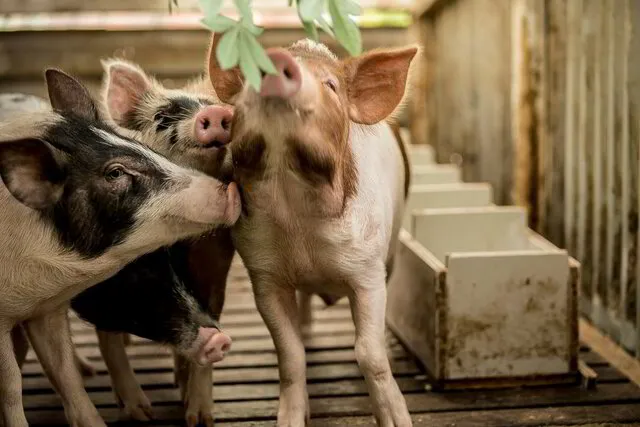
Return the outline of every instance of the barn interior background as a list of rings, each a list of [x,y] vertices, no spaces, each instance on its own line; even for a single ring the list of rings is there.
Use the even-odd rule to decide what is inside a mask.
[[[433,145],[439,162],[460,164],[465,181],[487,181],[493,186],[496,203],[522,205],[528,209],[530,226],[578,259],[582,265],[581,312],[630,351],[640,350],[637,247],[638,241],[639,142],[640,6],[635,0],[361,0],[365,13],[361,22],[364,48],[400,45],[417,39],[425,48],[414,83],[408,123],[414,143]],[[51,63],[79,75],[96,91],[99,87],[102,69],[97,58],[115,55],[134,60],[169,86],[179,85],[202,70],[208,34],[199,23],[200,14],[196,0],[180,0],[178,9],[169,14],[167,0],[3,0],[0,6],[0,91],[19,91],[43,95],[42,70]],[[282,45],[305,36],[293,11],[283,1],[255,0],[256,23],[269,29],[260,40],[264,46]],[[322,39],[341,53],[341,47],[324,35]],[[408,26],[408,13],[413,14],[413,24]]]
[[[418,2],[413,30],[426,49],[411,111],[411,130],[414,143],[432,144],[436,149],[438,161],[460,163],[466,181],[487,181],[492,183],[497,203],[514,203],[528,208],[530,226],[560,247],[566,248],[582,265],[580,312],[628,349],[640,356],[638,282],[638,167],[640,131],[640,4],[633,0],[526,0],[504,1],[482,0],[432,0]]]
[[[640,358],[640,319],[638,241],[640,133],[640,4],[639,0],[359,0],[364,10],[360,23],[364,50],[418,41],[424,49],[415,66],[410,101],[401,119],[415,145],[431,146],[443,177],[461,174],[481,204],[518,205],[526,209],[529,226],[581,262],[579,312],[628,351]],[[0,0],[0,92],[24,92],[46,97],[42,70],[53,65],[80,77],[97,96],[103,71],[99,58],[116,56],[134,60],[168,87],[177,87],[203,71],[209,34],[201,25],[197,0],[179,0],[179,8],[170,13],[167,0]],[[590,372],[598,376],[598,391],[560,386],[447,394],[430,393],[433,385],[406,350],[395,342],[392,365],[417,426],[465,423],[471,410],[477,425],[527,425],[638,420],[640,369],[613,351],[617,364],[596,354],[612,345],[592,330],[589,342],[580,348],[581,375]],[[216,369],[216,417],[224,422],[260,422],[273,419],[277,402],[277,363],[271,341],[255,309],[246,275],[239,266],[234,271],[224,321],[234,339],[234,354]],[[311,340],[308,357],[312,411],[322,426],[370,422],[366,390],[353,355],[353,331],[348,304],[339,304],[334,310],[318,311],[319,326]],[[139,378],[164,420],[181,420],[183,413],[171,379],[171,361],[167,349],[139,339],[128,351]],[[305,36],[294,10],[283,0],[253,0],[255,23],[267,29],[259,39],[264,47],[285,45]],[[25,401],[30,421],[39,426],[65,420],[59,402],[32,353],[24,373]],[[92,330],[76,319],[72,323],[75,342],[98,367],[99,374],[85,382],[93,400],[109,422],[119,417]],[[431,163],[432,151],[415,149],[412,158],[417,162]],[[321,40],[343,55],[344,51],[334,40],[321,33]],[[418,340],[429,341],[431,332],[419,331]],[[577,350],[575,333],[566,347]],[[225,0],[229,12],[235,11],[231,0]],[[518,208],[505,208],[515,215]]]

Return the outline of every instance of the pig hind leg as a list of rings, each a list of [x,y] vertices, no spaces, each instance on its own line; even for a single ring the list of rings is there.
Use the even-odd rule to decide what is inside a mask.
[[[381,269],[378,279],[379,285],[373,287],[369,286],[360,286],[351,297],[351,308],[356,330],[355,352],[357,361],[365,379],[370,394],[374,402],[374,414],[380,427],[404,427],[411,426],[412,422],[403,396],[393,376],[386,351],[385,338],[385,322],[386,288],[384,282],[385,271]]]
[[[26,359],[27,354],[29,349],[29,342],[26,333],[21,325],[15,325],[11,331],[11,336],[16,360],[20,369],[21,369]]]
[[[0,329],[0,414],[4,423],[0,423],[6,427],[29,427],[24,413],[22,401],[22,380],[20,371],[13,348],[12,337],[12,332],[10,327]]]
[[[66,415],[70,425],[76,427],[107,427],[84,389],[83,382],[74,360],[74,354],[67,314],[67,307],[24,322],[31,343],[47,375],[62,399]]]
[[[137,421],[147,421],[153,418],[151,404],[136,379],[133,371],[130,365],[125,349],[124,333],[118,333],[101,331],[97,331],[100,349],[111,378],[114,393],[117,401],[126,416]]]

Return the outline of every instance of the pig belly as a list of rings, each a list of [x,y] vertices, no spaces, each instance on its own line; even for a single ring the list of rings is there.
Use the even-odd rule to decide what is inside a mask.
[[[162,249],[140,258],[126,267],[115,276],[83,292],[73,299],[71,305],[81,318],[93,324],[100,330],[115,332],[126,332],[159,342],[170,344],[175,346],[195,339],[199,327],[216,327],[217,323],[208,313],[205,305],[198,302],[190,290],[176,273],[173,267],[173,256],[169,249]]]

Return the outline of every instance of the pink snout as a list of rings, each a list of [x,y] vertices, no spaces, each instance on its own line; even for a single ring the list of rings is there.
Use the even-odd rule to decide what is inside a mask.
[[[231,347],[232,340],[227,334],[215,328],[199,327],[198,336],[193,345],[194,346],[193,350],[194,360],[199,364],[203,366],[212,365],[222,360]]]
[[[199,111],[195,118],[195,126],[194,130],[195,138],[204,148],[215,147],[220,147],[230,142],[230,127],[233,116],[233,112],[230,108],[226,107],[209,105]]]
[[[296,94],[300,89],[302,81],[302,74],[300,66],[289,52],[285,50],[276,48],[267,50],[267,54],[272,61],[277,71],[277,74],[265,74],[262,79],[260,95],[266,97],[275,97],[287,99]]]

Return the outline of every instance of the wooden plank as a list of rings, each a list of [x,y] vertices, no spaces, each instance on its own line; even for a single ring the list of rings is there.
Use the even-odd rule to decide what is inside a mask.
[[[279,396],[279,386],[278,381],[256,385],[234,384],[216,384],[213,389],[215,402],[245,402],[255,400],[277,400]],[[368,396],[368,391],[364,379],[347,379],[328,382],[309,382],[308,390],[310,398],[316,398],[338,396]],[[23,401],[26,410],[62,409],[62,401],[56,393],[46,393],[25,395]],[[159,389],[144,387],[146,395],[154,405],[180,405],[179,391],[173,387]],[[90,391],[91,400],[98,407],[116,407],[116,401],[113,392],[108,389],[104,391]],[[423,392],[425,385],[424,381],[400,377],[396,379],[402,393],[416,393]],[[214,370],[214,379],[218,372]]]
[[[461,410],[466,411],[494,408],[498,405],[503,408],[546,408],[536,412],[545,413],[547,407],[561,401],[565,406],[576,405],[594,405],[615,403],[640,403],[640,389],[631,384],[604,384],[596,390],[585,390],[577,387],[571,388],[564,387],[554,388],[510,390],[500,390],[487,392],[438,394],[434,393],[404,394],[410,412],[445,411]],[[310,398],[310,411],[316,418],[340,415],[371,415],[371,402],[368,396],[340,396],[342,397]],[[246,402],[221,402],[216,405],[216,419],[237,421],[246,420],[258,420],[274,419],[277,409],[277,400],[258,400]],[[31,425],[53,425],[63,422],[64,414],[60,411],[27,411],[27,417]],[[155,415],[163,420],[175,422],[182,419],[183,413],[182,405],[155,407]],[[107,422],[116,421],[120,412],[115,408],[105,408],[100,411]]]
[[[249,384],[269,382],[279,382],[278,366],[274,367],[268,367],[233,369],[215,369],[214,384]],[[307,370],[308,380],[312,382],[329,381],[344,379],[355,379],[362,378],[359,368],[355,362],[351,363],[340,363],[309,366]],[[166,371],[157,373],[153,372],[149,373],[145,372],[136,375],[141,384],[152,384],[154,388],[165,387],[172,387],[174,379],[173,372]],[[395,376],[416,376],[419,372],[414,361],[393,361],[392,367]],[[45,390],[50,389],[49,380],[45,377],[24,377],[23,382],[24,391]],[[110,378],[106,375],[97,375],[93,377],[85,378],[85,388],[89,390],[110,388]]]
[[[419,56],[413,60],[414,64],[409,89],[410,98],[409,121],[411,136],[411,142],[416,145],[433,144],[436,138],[435,131],[437,124],[435,118],[437,109],[435,88],[436,84],[437,50],[435,27],[432,19],[423,18],[415,21],[410,31],[413,39],[417,40],[422,48]]]
[[[640,360],[634,359],[609,338],[605,336],[585,320],[581,319],[579,324],[581,340],[590,346],[593,350],[599,354],[613,366],[624,374],[634,383],[640,387]]]
[[[230,352],[223,360],[215,365],[216,370],[223,369],[258,368],[262,367],[269,368],[278,366],[276,352],[250,353],[238,353]],[[173,357],[168,349],[146,357],[130,358],[130,366],[137,371],[156,372],[173,369]],[[306,358],[307,366],[319,366],[338,363],[356,363],[354,349],[335,349],[308,353]],[[29,360],[23,367],[23,375],[32,377],[45,374],[37,360]],[[410,356],[400,347],[395,347],[387,352],[392,361],[410,361]],[[98,374],[107,373],[107,368],[101,358],[94,357],[90,359]]]
[[[640,8],[638,2],[630,1],[628,6],[630,10],[629,15],[631,30],[631,38],[629,44],[629,57],[627,66],[629,78],[628,86],[629,94],[630,124],[630,139],[632,143],[637,144],[640,137],[640,56],[637,52],[640,52]],[[630,224],[636,226],[635,253],[635,272],[633,273],[635,280],[635,291],[633,295],[635,299],[635,313],[634,320],[636,332],[636,343],[635,347],[636,357],[640,357],[640,260],[638,256],[638,248],[640,248],[640,234],[638,231],[638,212],[640,212],[640,197],[635,205],[636,213],[635,217],[631,219]],[[640,165],[640,148],[636,153],[632,153],[636,158],[637,165]],[[638,174],[636,185],[640,192],[640,174]],[[636,198],[638,193],[633,193]]]
[[[473,178],[477,181],[485,181],[491,184],[494,189],[496,203],[503,204],[510,202],[510,187],[512,171],[512,150],[510,108],[511,97],[510,30],[510,15],[513,2],[498,2],[490,0],[475,0],[474,5],[475,11],[473,41],[473,50],[469,59],[474,75],[474,84],[471,101],[471,105],[462,107],[474,110],[474,132],[471,139],[475,141],[474,160],[475,164]]]
[[[575,406],[555,408],[547,408],[543,410],[521,409],[490,411],[447,412],[426,414],[411,414],[414,427],[447,426],[483,427],[490,426],[526,426],[563,425],[569,421],[575,424],[587,424],[591,426],[602,423],[602,427],[611,423],[621,423],[636,422],[640,417],[640,409],[637,405],[619,404],[613,404],[600,407],[582,406]],[[340,418],[330,418],[312,419],[311,425],[319,427],[356,426],[375,426],[374,420],[370,417],[342,417]],[[261,425],[257,422],[233,423],[238,427],[251,427]]]
[[[551,145],[550,149],[545,151],[545,155],[552,158],[546,160],[547,166],[544,170],[544,192],[538,199],[546,201],[546,226],[542,232],[551,242],[562,248],[566,247],[564,236],[565,222],[564,214],[565,196],[565,157],[566,133],[565,122],[567,111],[566,103],[567,87],[568,32],[567,21],[567,2],[563,0],[552,0],[547,2],[548,31],[547,36],[547,69],[545,73],[547,77],[547,83],[546,87],[549,93],[545,97],[548,103],[544,114],[548,132],[547,139]]]

